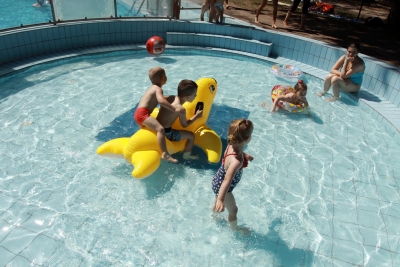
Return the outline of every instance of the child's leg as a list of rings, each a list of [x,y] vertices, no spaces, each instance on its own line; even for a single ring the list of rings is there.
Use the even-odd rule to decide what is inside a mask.
[[[238,208],[236,204],[235,198],[232,193],[226,193],[224,201],[225,208],[227,209],[229,213],[228,218],[228,223],[232,230],[239,231],[244,235],[248,235],[251,231],[245,227],[239,227],[237,224],[237,216]]]
[[[163,127],[161,125],[155,118],[150,116],[145,120],[144,120],[142,124],[150,129],[157,132],[157,140],[160,147],[160,149],[162,153],[161,158],[168,161],[172,163],[176,163],[179,162],[175,159],[168,153],[166,145],[165,136],[165,131]]]
[[[196,159],[200,158],[196,155],[191,155],[194,143],[194,135],[192,132],[186,131],[180,130],[182,131],[179,131],[181,135],[181,140],[183,140],[187,139],[183,156],[184,159]]]
[[[217,197],[216,195],[212,206],[212,211],[215,212],[215,207],[217,199]]]
[[[236,204],[235,199],[232,193],[227,192],[225,196],[224,203],[225,207],[228,211],[229,215],[228,216],[228,222],[231,226],[231,223],[235,224],[234,222],[236,221],[237,221],[237,216],[238,208]],[[237,226],[237,222],[236,222],[236,226]]]
[[[232,193],[227,192],[225,196],[224,203],[225,206],[229,213],[228,218],[228,223],[232,230],[239,231],[243,233],[241,234],[247,235],[251,231],[245,227],[238,227],[237,218],[238,207],[237,207],[234,196]]]

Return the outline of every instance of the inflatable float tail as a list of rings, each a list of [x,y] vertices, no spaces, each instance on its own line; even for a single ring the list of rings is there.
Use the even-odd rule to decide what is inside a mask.
[[[123,155],[124,149],[128,142],[129,142],[130,138],[118,138],[109,141],[103,144],[96,150],[97,154],[105,156],[112,157],[123,158]]]

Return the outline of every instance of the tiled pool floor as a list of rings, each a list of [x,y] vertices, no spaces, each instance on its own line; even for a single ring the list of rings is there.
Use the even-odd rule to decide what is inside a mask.
[[[36,147],[36,143],[26,138],[10,143],[2,142],[5,151],[26,143],[23,150],[14,155],[2,154],[3,172],[39,171],[41,182],[30,186],[39,178],[20,175],[10,180],[3,179],[2,207],[7,207],[2,214],[3,239],[0,248],[6,264],[24,266],[34,259],[33,264],[58,265],[70,255],[72,265],[162,265],[178,266],[174,260],[181,259],[182,266],[199,266],[207,254],[206,265],[246,266],[251,265],[259,266],[266,262],[274,266],[377,266],[381,263],[395,267],[400,260],[398,223],[399,170],[394,162],[400,153],[398,146],[385,131],[378,131],[377,122],[355,105],[356,101],[345,97],[342,102],[330,104],[315,96],[317,80],[310,78],[310,99],[314,112],[310,118],[270,113],[244,98],[268,99],[269,89],[277,80],[259,80],[267,70],[265,65],[250,64],[245,61],[235,62],[235,52],[216,49],[209,51],[202,49],[204,53],[225,52],[228,59],[216,57],[212,59],[214,70],[200,64],[206,59],[192,56],[191,65],[185,64],[185,72],[201,69],[197,75],[218,75],[221,88],[220,96],[215,102],[215,112],[209,124],[223,133],[227,122],[222,118],[244,116],[257,122],[257,129],[248,152],[259,156],[253,165],[255,175],[247,174],[251,181],[242,184],[237,198],[241,205],[242,220],[253,229],[251,237],[232,236],[221,218],[208,217],[209,205],[205,192],[210,192],[208,179],[213,171],[208,165],[185,164],[174,166],[162,166],[158,177],[134,183],[129,176],[131,166],[94,155],[96,141],[82,130],[94,128],[94,133],[114,134],[128,131],[121,125],[121,121],[132,121],[129,111],[120,116],[122,105],[110,105],[109,97],[120,99],[129,95],[129,101],[137,102],[139,96],[129,94],[138,84],[133,77],[145,77],[146,54],[137,57],[141,64],[129,64],[124,73],[116,72],[134,84],[117,83],[112,74],[118,69],[118,65],[107,67],[97,77],[101,90],[91,91],[93,87],[76,87],[81,81],[84,85],[87,80],[78,67],[64,70],[59,61],[51,62],[52,57],[34,59],[54,66],[59,73],[72,75],[49,84],[38,72],[30,78],[37,80],[43,96],[35,99],[29,90],[21,91],[15,100],[25,106],[36,106],[31,100],[54,99],[53,104],[44,106],[42,115],[34,118],[41,121],[61,116],[58,124],[47,129],[46,133],[69,132],[72,128],[63,124],[76,115],[79,130],[62,140],[70,150],[80,143],[73,140],[90,140],[90,145],[84,144],[75,158],[73,151],[60,152],[57,140],[40,140],[48,145]],[[103,59],[102,52],[138,49],[144,50],[144,46],[127,45],[68,51],[52,56],[69,62],[70,56],[84,55],[88,52],[101,60],[102,64],[112,64],[113,60]],[[174,57],[184,59],[178,54],[195,53],[194,48],[170,48],[176,53],[164,58],[154,58],[154,64],[161,64],[167,68],[174,68]],[[94,97],[102,102],[99,117],[96,112],[75,113],[71,105],[82,106]],[[25,122],[15,124],[16,130],[3,135],[27,134],[37,126]],[[53,160],[37,161],[35,154],[54,152],[59,156]],[[18,109],[10,114],[11,125],[28,114]],[[15,78],[15,86],[8,84],[7,89],[11,94],[27,84]],[[70,88],[63,95],[51,94],[55,85]],[[13,160],[26,151],[32,154],[25,161]],[[169,83],[175,84],[182,71],[171,74]],[[39,244],[46,244],[40,257],[34,253]],[[63,159],[76,163],[54,166],[55,162]],[[83,66],[98,66],[94,60],[82,62]],[[139,248],[131,241],[137,238],[143,243]],[[225,62],[229,62],[230,71],[223,73]],[[183,202],[182,198],[188,193],[195,196]],[[22,221],[23,225],[13,224],[15,217]],[[32,113],[42,114],[41,109],[35,109]],[[111,119],[115,123],[103,129]],[[27,66],[33,63],[26,61],[19,64]],[[119,91],[122,95],[115,94],[115,83]],[[155,207],[161,216],[154,217]],[[98,131],[97,122],[104,131]],[[56,111],[58,106],[65,114]],[[29,185],[19,189],[24,182]],[[16,250],[23,251],[15,257]],[[148,225],[144,218],[151,218]],[[248,86],[246,78],[253,82]],[[282,63],[293,63],[282,59]],[[361,134],[354,140],[355,133]]]

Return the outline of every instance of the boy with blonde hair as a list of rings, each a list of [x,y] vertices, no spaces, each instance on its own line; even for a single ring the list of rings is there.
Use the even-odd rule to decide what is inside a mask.
[[[150,86],[142,97],[135,112],[134,117],[136,123],[140,126],[145,126],[151,130],[155,131],[157,136],[157,140],[160,147],[162,153],[161,158],[162,159],[172,163],[177,163],[177,160],[170,155],[167,150],[165,138],[165,131],[163,126],[154,118],[150,115],[156,106],[159,104],[166,109],[175,114],[179,114],[185,110],[181,107],[177,106],[175,107],[170,104],[164,97],[162,87],[167,81],[167,77],[164,69],[160,67],[156,67],[149,70],[149,77],[153,85]]]

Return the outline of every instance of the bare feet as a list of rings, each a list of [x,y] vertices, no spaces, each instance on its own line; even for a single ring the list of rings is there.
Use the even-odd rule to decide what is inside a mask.
[[[255,23],[259,23],[257,16],[255,19]]]
[[[317,95],[320,97],[326,94],[328,92],[323,91],[321,93],[320,91]]]
[[[326,101],[331,102],[333,102],[339,99],[338,97],[333,97],[331,98],[326,98]]]
[[[197,155],[191,155],[191,152],[184,152],[183,157],[185,160],[195,160],[199,159],[199,156]]]
[[[201,15],[200,18],[201,21],[204,21],[204,15]]]
[[[278,28],[274,22],[272,25],[272,28],[278,29]]]
[[[179,161],[177,160],[172,157],[172,156],[167,153],[164,152],[161,157],[161,159],[167,161],[171,163],[176,163]]]
[[[236,230],[238,231],[244,236],[246,236],[250,234],[250,230],[246,227],[240,227]]]
[[[285,27],[289,27],[289,25],[284,19],[283,23]]]
[[[239,227],[237,224],[237,220],[234,221],[230,222],[228,222],[228,223],[230,227],[233,231],[237,231],[241,233],[243,235],[248,235],[250,234],[250,230],[246,227]]]

